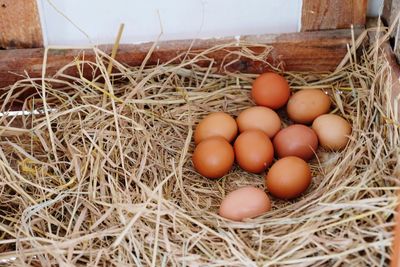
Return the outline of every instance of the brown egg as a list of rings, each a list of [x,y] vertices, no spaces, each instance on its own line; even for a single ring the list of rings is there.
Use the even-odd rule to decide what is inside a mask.
[[[331,114],[322,115],[315,119],[312,125],[313,130],[315,131],[318,137],[320,143],[325,149],[329,149],[335,151],[345,148],[349,140],[348,137],[352,132],[351,125],[346,120],[341,117],[337,115]]]
[[[237,134],[237,125],[235,119],[229,115],[225,113],[221,112],[215,112],[217,113],[212,113],[208,115],[200,121],[196,128],[194,135],[195,143],[197,144],[206,139],[210,137],[219,136],[223,137],[229,142],[233,141]]]
[[[267,136],[271,138],[280,130],[281,126],[281,121],[277,113],[273,110],[269,108],[260,106],[255,106],[242,111],[239,115],[236,120],[238,125],[239,131],[242,132],[250,130],[260,130],[264,132]]]
[[[241,133],[236,140],[234,144],[234,148],[236,160],[239,166],[243,169],[249,172],[255,173],[259,173],[266,169],[272,162],[274,154],[274,151],[272,143],[266,134],[259,130],[252,130]]]
[[[329,96],[321,90],[315,89],[304,89],[306,90],[301,90],[292,95],[289,100],[287,106],[287,114],[291,120],[297,123],[308,124],[312,123],[314,119],[323,114],[327,113],[330,109],[331,103]]]
[[[311,172],[309,167],[307,163],[303,160],[301,158],[290,156],[281,159],[274,163],[268,172],[265,179],[267,188],[270,193],[275,196],[282,199],[291,199],[297,197],[303,193],[307,189],[311,182]]]
[[[230,193],[225,197],[221,203],[219,210],[219,215],[225,218],[236,221],[241,221],[245,219],[252,218],[256,217],[263,214],[271,209],[271,203],[269,198],[267,194],[262,190],[258,188],[250,186],[246,186],[236,190]]]
[[[194,166],[198,173],[208,178],[219,178],[223,176],[229,172],[234,162],[234,151],[230,143],[221,137],[211,137],[199,143],[195,149],[193,154],[192,159]]]
[[[283,158],[289,156],[296,156],[301,158],[305,160],[309,160],[315,155],[314,153],[318,147],[318,138],[315,132],[310,128],[306,126],[299,124],[295,124],[283,129],[277,133],[273,140],[273,143],[275,151],[280,158]]]
[[[272,109],[277,109],[284,106],[287,102],[290,95],[290,91],[288,83],[285,78],[278,74],[270,72],[259,75],[253,83],[252,88],[251,94],[254,101],[257,105],[268,107]]]

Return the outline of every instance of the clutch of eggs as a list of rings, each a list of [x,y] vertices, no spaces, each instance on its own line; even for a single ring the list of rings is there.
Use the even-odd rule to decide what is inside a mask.
[[[351,133],[351,125],[343,118],[334,114],[328,114],[331,106],[331,101],[329,96],[321,90],[315,89],[304,89],[291,94],[290,86],[286,79],[278,74],[269,72],[262,74],[256,78],[252,85],[251,96],[256,105],[240,112],[236,119],[224,112],[216,112],[206,115],[197,125],[194,135],[194,139],[196,146],[192,157],[193,165],[196,171],[203,176],[212,179],[220,178],[229,173],[235,161],[239,167],[248,172],[259,174],[265,172],[265,187],[272,196],[282,199],[292,199],[298,197],[306,191],[312,182],[311,170],[306,162],[315,156],[319,145],[327,150],[338,151],[346,147]],[[230,220],[241,221],[259,216],[272,209],[270,199],[263,189],[250,186],[246,186],[230,192],[222,201],[219,210],[219,215]],[[282,129],[281,119],[275,110],[285,107],[288,118],[294,123]]]

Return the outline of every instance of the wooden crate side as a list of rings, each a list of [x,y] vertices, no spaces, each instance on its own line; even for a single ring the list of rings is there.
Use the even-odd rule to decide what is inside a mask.
[[[43,47],[43,38],[38,9],[36,0],[0,0],[0,48],[34,48]]]
[[[387,24],[390,25],[393,23],[396,17],[400,11],[400,0],[384,0],[384,3],[382,13],[382,17]]]
[[[400,67],[396,60],[396,57],[392,48],[389,43],[385,43],[383,47],[383,51],[391,69],[392,83],[393,81],[391,96],[391,103],[395,111],[395,106],[397,106],[397,118],[400,119],[400,108],[399,104],[400,92]],[[391,267],[400,267],[400,204],[396,210],[395,222],[394,231],[393,229],[394,235],[392,246]],[[400,169],[396,169],[394,175],[400,178]],[[400,191],[398,194],[398,198],[400,198]]]
[[[333,71],[347,52],[347,44],[351,42],[351,33],[348,29],[331,31],[299,33],[242,37],[240,41],[261,44],[252,48],[255,53],[264,51],[263,45],[271,45],[273,50],[268,59],[269,63],[275,65],[284,62],[284,69],[292,71]],[[175,58],[180,54],[187,52],[189,48],[193,51],[201,51],[217,45],[232,43],[230,49],[218,50],[207,55],[215,60],[214,67],[222,68],[225,63],[237,58],[235,63],[226,68],[230,71],[237,71],[251,73],[260,73],[269,69],[269,65],[243,58],[238,59],[232,52],[241,48],[235,45],[236,38],[220,39],[198,40],[194,42],[190,40],[160,42],[147,62],[148,66],[167,62]],[[44,49],[20,49],[16,50],[6,50],[0,51],[0,88],[10,85],[23,78],[25,72],[32,78],[39,78],[42,74],[42,65],[44,53]],[[93,61],[95,56],[92,50],[66,49],[68,50],[49,50],[46,71],[48,77],[54,75],[59,69],[72,61],[85,51],[85,60]],[[138,45],[121,45],[116,57],[119,62],[132,66],[141,65],[153,43],[147,43]],[[70,68],[67,73],[74,76],[78,75],[76,68]],[[101,48],[109,54],[112,46],[105,46]],[[89,70],[85,75],[89,76],[93,73]],[[356,36],[361,32],[357,31]]]
[[[393,85],[392,88],[391,103],[393,107],[398,104],[399,99],[400,95],[400,67],[398,63],[397,62],[396,57],[392,48],[390,44],[389,43],[385,43],[383,47],[383,50],[386,58],[391,68],[391,73]],[[398,113],[397,115],[400,120],[400,107],[398,107]]]
[[[385,0],[382,12],[382,18],[385,24],[390,27],[391,26],[397,26],[392,24],[398,23],[396,19],[400,11],[400,0]],[[398,28],[391,33],[393,49],[398,61],[399,63],[400,61],[400,38]],[[400,27],[398,24],[397,27]]]
[[[349,28],[353,25],[356,26],[364,26],[366,21],[367,0],[303,0],[301,20],[301,31],[311,31],[333,29],[340,29]]]

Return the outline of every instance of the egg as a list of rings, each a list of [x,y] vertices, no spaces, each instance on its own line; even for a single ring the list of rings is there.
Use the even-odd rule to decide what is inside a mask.
[[[208,178],[219,178],[223,176],[229,172],[234,162],[234,151],[231,145],[228,141],[221,137],[210,137],[197,145],[192,156],[193,165],[197,172],[204,176]]]
[[[301,158],[306,161],[310,159],[314,156],[316,151],[318,147],[318,138],[315,132],[310,128],[304,125],[299,124],[295,124],[283,129],[274,137],[273,142],[274,148],[276,153],[278,157],[283,158],[289,156],[296,156]]]
[[[303,193],[309,186],[311,182],[311,173],[310,169],[308,165],[305,161],[298,157],[290,156],[281,159],[274,163],[268,172],[265,178],[266,187],[270,193],[276,197],[283,199],[292,199],[297,197]]]
[[[242,132],[250,130],[260,130],[264,132],[267,136],[271,138],[280,130],[281,126],[281,121],[277,113],[273,110],[269,108],[261,106],[255,106],[242,111],[236,119],[239,130],[239,132]]]
[[[349,140],[348,136],[351,134],[352,130],[350,123],[343,118],[337,115],[331,114],[325,114],[316,118],[312,124],[312,128],[316,133],[318,137],[320,144],[326,149],[337,151],[341,150],[346,147]]]
[[[267,135],[263,132],[259,130],[253,130],[249,131],[246,131],[240,134],[236,140],[234,144],[234,149],[236,160],[239,166],[243,169],[249,172],[255,173],[259,173],[266,169],[272,162],[274,154],[274,151],[272,143]]]
[[[307,124],[311,124],[315,118],[323,114],[328,113],[331,105],[331,101],[328,95],[321,90],[315,89],[305,89],[297,92],[291,96],[287,104],[287,114],[291,120],[297,123]]]
[[[208,115],[200,121],[196,128],[194,135],[195,145],[206,139],[210,137],[219,136],[225,138],[228,142],[232,142],[236,136],[238,131],[237,125],[235,119],[231,116],[223,112],[216,112]]]
[[[219,210],[219,215],[224,218],[236,221],[241,221],[245,219],[252,218],[259,216],[267,212],[271,209],[271,203],[269,198],[267,194],[262,190],[258,188],[251,186],[246,186],[231,192],[225,197],[221,203]]]
[[[288,83],[285,78],[278,74],[270,72],[259,75],[253,83],[252,86],[251,94],[254,101],[257,105],[262,106],[268,107],[272,109],[278,109],[284,106],[287,102],[289,98],[290,94],[290,89]]]

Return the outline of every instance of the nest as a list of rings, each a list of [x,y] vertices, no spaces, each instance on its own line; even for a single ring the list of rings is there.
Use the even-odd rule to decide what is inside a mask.
[[[399,128],[391,102],[391,78],[389,65],[378,46],[362,49],[362,56],[357,59],[351,51],[337,70],[331,73],[305,73],[281,72],[288,80],[292,89],[321,88],[329,94],[334,104],[332,113],[339,114],[352,123],[353,131],[347,148],[341,152],[318,150],[316,158],[310,163],[313,175],[312,184],[305,194],[291,202],[272,198],[273,210],[262,216],[242,222],[227,221],[217,215],[219,204],[226,194],[242,186],[251,185],[264,188],[263,176],[248,173],[235,166],[231,172],[219,180],[208,180],[194,171],[190,156],[194,149],[193,130],[200,119],[210,112],[223,111],[235,116],[241,111],[254,105],[250,98],[251,83],[257,75],[237,73],[217,73],[215,69],[201,67],[196,63],[210,61],[206,52],[201,52],[177,64],[166,64],[150,67],[126,67],[95,48],[96,62],[74,61],[50,79],[26,79],[15,84],[2,97],[2,112],[7,114],[9,105],[17,102],[20,94],[26,90],[35,90],[37,94],[23,101],[24,116],[1,116],[0,121],[0,262],[12,265],[60,265],[209,266],[381,266],[390,260],[393,220],[399,186],[395,173],[399,160]],[[92,80],[67,76],[65,70],[84,65],[98,75]],[[253,54],[249,48],[254,44],[241,44],[240,56],[264,62],[271,48],[265,47],[266,54]],[[106,70],[110,59],[114,67],[113,74]],[[63,84],[65,88],[52,88],[53,83]],[[225,49],[230,44],[212,49]]]

